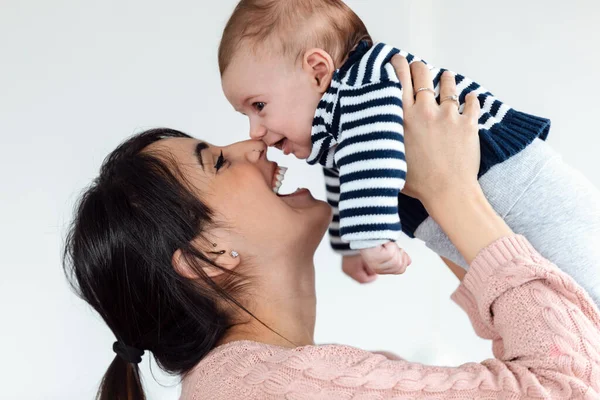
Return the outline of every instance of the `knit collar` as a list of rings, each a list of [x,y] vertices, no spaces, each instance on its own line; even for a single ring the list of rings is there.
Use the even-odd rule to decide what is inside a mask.
[[[350,52],[348,58],[342,66],[336,71],[340,76],[340,80],[343,79],[352,66],[361,60],[365,55],[373,46],[371,43],[363,39],[356,47],[353,51]]]
[[[341,84],[351,68],[359,62],[373,46],[367,41],[363,39],[349,55],[348,58],[342,66],[334,72],[330,86],[321,99],[314,116],[311,134],[312,150],[306,161],[311,165],[318,163],[327,168],[335,168],[334,154],[338,143],[339,125],[339,112],[338,101]]]

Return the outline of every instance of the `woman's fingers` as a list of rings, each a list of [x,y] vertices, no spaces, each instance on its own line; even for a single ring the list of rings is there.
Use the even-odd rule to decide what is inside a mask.
[[[423,62],[413,62],[410,66],[416,100],[420,102],[426,102],[430,104],[437,104],[435,101],[435,96],[432,77],[428,68]],[[432,90],[418,90],[423,88],[427,88]]]
[[[397,54],[391,60],[392,65],[394,68],[397,76],[400,81],[403,91],[402,101],[404,106],[411,106],[414,102],[414,98],[413,85],[411,75],[410,67],[405,57],[401,56]]]
[[[465,106],[463,112],[463,116],[470,118],[468,119],[473,119],[475,124],[476,124],[479,118],[480,112],[480,105],[477,94],[471,91],[466,97],[465,102]]]
[[[452,110],[458,110],[458,97],[452,97],[457,95],[456,83],[454,74],[446,70],[442,75],[440,79],[440,106],[445,109]]]

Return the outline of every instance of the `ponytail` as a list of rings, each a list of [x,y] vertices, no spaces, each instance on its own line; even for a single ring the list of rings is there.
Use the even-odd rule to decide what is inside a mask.
[[[116,355],[104,376],[97,394],[96,400],[145,400],[146,398],[143,389],[140,376],[138,364],[128,362],[118,355]]]

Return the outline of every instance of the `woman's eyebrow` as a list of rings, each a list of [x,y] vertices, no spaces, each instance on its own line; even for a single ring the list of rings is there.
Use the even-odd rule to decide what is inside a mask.
[[[198,162],[204,171],[204,164],[202,158],[202,150],[208,149],[208,144],[204,142],[200,142],[196,145],[195,152],[196,157],[198,161]]]

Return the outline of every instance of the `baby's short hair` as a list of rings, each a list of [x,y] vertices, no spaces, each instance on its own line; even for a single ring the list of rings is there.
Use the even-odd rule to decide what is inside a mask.
[[[224,73],[237,51],[244,47],[253,51],[269,51],[279,54],[295,57],[294,61],[310,48],[321,48],[329,53],[338,68],[349,52],[362,40],[372,41],[365,25],[359,17],[341,0],[240,0],[225,27],[219,48],[218,54],[220,73]]]

